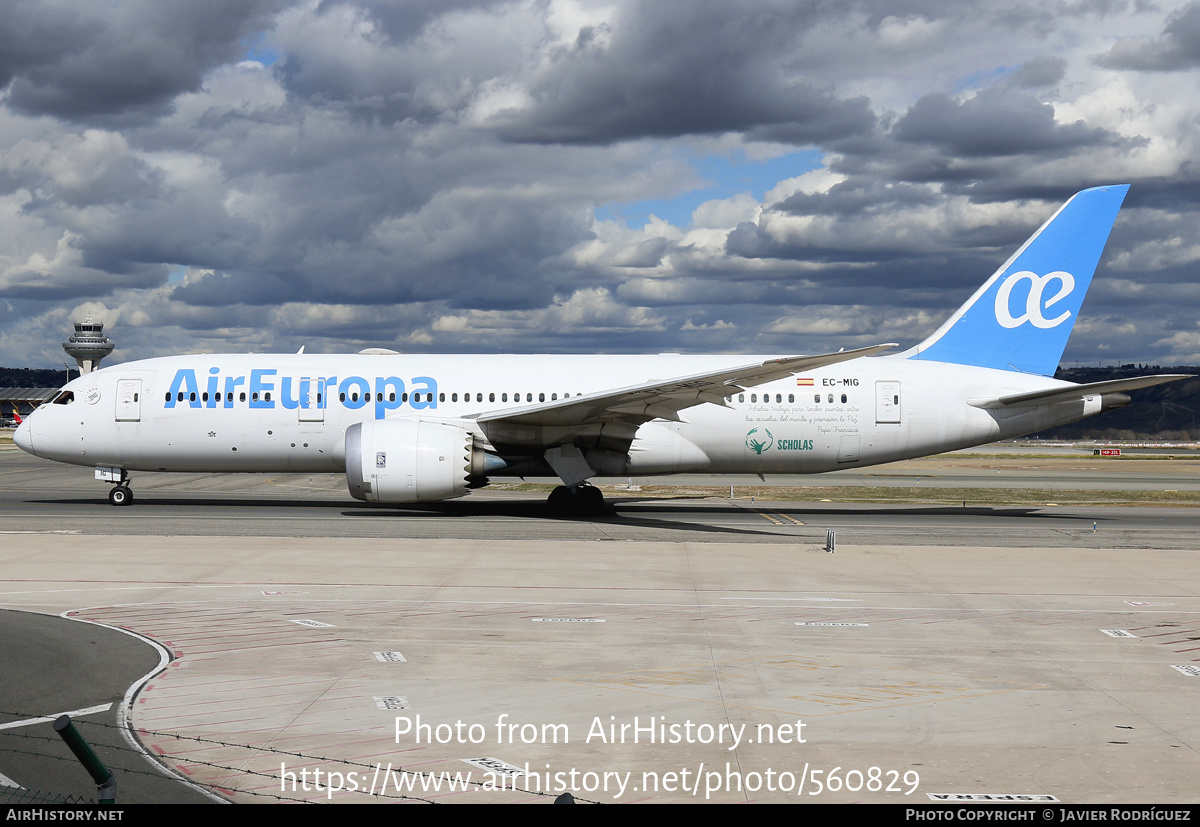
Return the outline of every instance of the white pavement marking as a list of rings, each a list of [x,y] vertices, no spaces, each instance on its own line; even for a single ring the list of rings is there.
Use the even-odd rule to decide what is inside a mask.
[[[52,722],[63,715],[69,715],[73,717],[78,717],[106,711],[112,708],[112,702],[106,704],[75,710],[58,713],[53,715],[21,720],[0,724],[0,730],[17,728],[34,725],[40,723]]]

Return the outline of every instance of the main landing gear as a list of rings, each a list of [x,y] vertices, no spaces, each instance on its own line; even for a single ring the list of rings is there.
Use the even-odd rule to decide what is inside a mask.
[[[548,497],[547,504],[551,512],[557,516],[599,516],[607,512],[602,492],[594,486],[586,484],[580,484],[575,486],[557,486]]]

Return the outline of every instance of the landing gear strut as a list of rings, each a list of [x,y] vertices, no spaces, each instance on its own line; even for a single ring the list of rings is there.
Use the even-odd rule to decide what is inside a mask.
[[[598,516],[604,514],[606,509],[602,492],[594,486],[586,484],[582,484],[571,487],[558,486],[550,493],[547,503],[553,513],[564,516]]]
[[[133,495],[127,481],[112,488],[109,493],[108,497],[112,505],[117,506],[125,506],[130,505],[133,501]]]

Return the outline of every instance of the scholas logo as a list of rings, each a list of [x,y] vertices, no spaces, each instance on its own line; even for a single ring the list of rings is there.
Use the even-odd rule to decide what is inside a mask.
[[[773,437],[770,431],[765,428],[754,428],[749,431],[745,440],[746,447],[759,455],[771,448],[773,441]]]
[[[203,392],[194,369],[177,369],[163,406],[168,409],[185,404],[192,408],[229,409],[242,402],[252,409],[270,410],[275,408],[324,410],[330,407],[331,397],[342,407],[356,411],[373,402],[375,419],[384,419],[388,412],[406,405],[416,410],[436,409],[438,405],[437,381],[431,377],[414,377],[408,383],[397,377],[375,377],[373,382],[364,377],[352,376],[339,380],[338,376],[278,376],[277,369],[255,369],[247,376],[219,376],[219,368],[211,367]]]
[[[769,450],[790,451],[814,451],[814,441],[810,439],[781,439],[775,440],[770,431],[765,428],[754,428],[748,432],[745,443],[747,448],[760,455]]]

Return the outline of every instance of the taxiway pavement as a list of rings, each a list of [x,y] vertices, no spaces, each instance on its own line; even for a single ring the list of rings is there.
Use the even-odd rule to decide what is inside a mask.
[[[131,700],[130,713],[141,743],[168,768],[233,801],[313,800],[544,801],[571,784],[581,799],[608,802],[683,801],[928,802],[939,793],[1050,796],[1068,803],[1195,802],[1200,774],[1200,511],[1190,509],[941,508],[705,500],[622,502],[600,520],[547,520],[536,495],[502,494],[421,510],[372,509],[302,478],[224,477],[145,481],[134,507],[113,509],[87,473],[6,455],[0,458],[0,607],[45,615],[63,614],[134,631],[164,645],[172,660]],[[22,776],[20,758],[0,752],[0,775]],[[822,551],[827,527],[837,528],[837,553]]]

